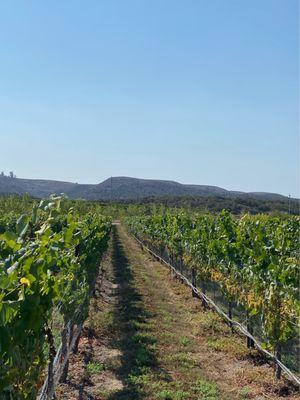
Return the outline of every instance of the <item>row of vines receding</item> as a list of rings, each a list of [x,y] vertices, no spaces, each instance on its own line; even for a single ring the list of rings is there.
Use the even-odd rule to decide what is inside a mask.
[[[32,204],[23,215],[18,212],[0,213],[0,335],[1,339],[0,354],[0,391],[3,399],[35,399],[46,371],[46,365],[55,357],[53,346],[56,334],[53,330],[53,314],[58,312],[61,318],[70,329],[81,324],[87,317],[91,287],[98,272],[100,259],[107,245],[111,223],[110,219],[96,212],[80,215],[72,208],[65,208],[63,199],[54,197],[49,200]]]
[[[299,295],[299,247],[300,221],[299,217],[275,217],[264,215],[255,216],[245,215],[238,219],[225,211],[216,215],[209,214],[191,215],[185,212],[155,214],[151,216],[133,217],[127,219],[127,223],[132,231],[146,242],[151,243],[162,255],[165,251],[175,262],[190,269],[191,275],[199,282],[216,282],[230,303],[235,302],[243,306],[246,312],[248,321],[252,319],[259,319],[262,332],[262,346],[273,351],[280,361],[282,345],[299,335],[299,312],[300,308]],[[280,378],[281,370],[277,367],[276,375]]]

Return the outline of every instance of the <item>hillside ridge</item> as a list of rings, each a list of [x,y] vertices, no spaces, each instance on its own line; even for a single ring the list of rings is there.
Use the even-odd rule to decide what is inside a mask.
[[[233,197],[247,197],[270,200],[282,200],[288,198],[280,194],[264,192],[253,192],[231,191],[217,186],[209,185],[185,184],[170,180],[144,179],[123,176],[113,177],[107,179],[97,184],[81,184],[69,182],[53,180],[14,178],[4,176],[0,176],[0,194],[11,194],[22,195],[26,193],[34,197],[41,198],[47,197],[53,193],[57,194],[64,193],[69,197],[74,199],[97,200],[132,200],[153,197],[176,196],[176,197],[187,196]]]

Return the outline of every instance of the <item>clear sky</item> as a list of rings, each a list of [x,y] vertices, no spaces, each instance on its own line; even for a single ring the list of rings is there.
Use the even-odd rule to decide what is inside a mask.
[[[186,183],[209,184],[243,191],[270,191],[299,197],[298,42],[298,0],[55,0],[0,0],[0,170],[15,172],[18,177],[55,179],[87,183],[97,183],[110,176],[124,175],[145,178],[170,179]]]

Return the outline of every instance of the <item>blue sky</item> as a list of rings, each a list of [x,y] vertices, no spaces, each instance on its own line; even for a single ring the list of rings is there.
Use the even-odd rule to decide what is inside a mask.
[[[171,179],[186,183],[210,184],[232,189],[250,191],[270,191],[299,196],[298,59],[298,0],[177,0],[51,0],[1,0],[0,6],[0,170],[14,170],[18,177],[57,179],[77,182],[96,183],[110,176],[124,175],[145,178]]]

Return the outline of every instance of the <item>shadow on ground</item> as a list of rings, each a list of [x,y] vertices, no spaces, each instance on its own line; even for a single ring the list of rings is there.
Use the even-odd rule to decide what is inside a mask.
[[[114,225],[112,235],[112,243],[113,247],[112,260],[112,264],[115,282],[118,286],[115,294],[117,297],[113,323],[117,345],[115,341],[111,345],[115,347],[117,346],[122,353],[120,366],[114,372],[124,385],[123,389],[111,394],[107,400],[137,400],[145,398],[141,388],[141,384],[143,376],[148,371],[159,371],[161,377],[167,381],[171,380],[167,373],[160,369],[153,349],[156,341],[149,330],[149,320],[151,316],[143,307],[142,296],[138,293],[129,261],[126,256],[116,227]]]

